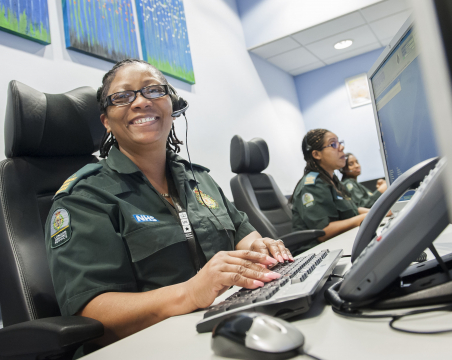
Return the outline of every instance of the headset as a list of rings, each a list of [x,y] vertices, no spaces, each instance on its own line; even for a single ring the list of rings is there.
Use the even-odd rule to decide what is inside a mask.
[[[173,112],[172,112],[171,116],[174,117],[178,117],[182,115],[186,116],[185,115],[185,113],[189,106],[188,102],[177,94],[177,92],[173,86],[168,83],[168,86],[171,92],[169,95],[171,99]]]

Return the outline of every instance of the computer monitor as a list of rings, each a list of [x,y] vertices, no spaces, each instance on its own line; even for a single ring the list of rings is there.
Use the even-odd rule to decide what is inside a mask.
[[[417,27],[413,25],[413,21],[411,17],[405,23],[380,56],[368,73],[368,78],[373,108],[379,140],[381,154],[387,182],[391,184],[402,174],[415,165],[427,159],[438,156],[438,152],[431,118],[420,67],[420,62],[419,58],[420,50],[417,37]]]
[[[452,2],[441,0],[417,0],[412,2],[416,24],[419,30],[419,40],[422,47],[421,66],[432,116],[435,131],[441,156],[446,157],[447,161],[445,172],[445,177],[443,182],[448,202],[449,218],[452,223],[452,106]]]

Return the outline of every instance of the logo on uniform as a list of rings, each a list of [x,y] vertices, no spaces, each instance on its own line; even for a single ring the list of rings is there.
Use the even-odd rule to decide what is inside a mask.
[[[135,218],[136,222],[160,222],[155,217],[148,215],[136,215],[136,214],[132,216]]]
[[[371,197],[373,194],[372,192],[368,192],[368,193]]]
[[[314,199],[313,195],[309,193],[305,193],[302,197],[302,202],[305,207],[308,207],[314,205]]]
[[[347,188],[350,192],[353,188],[353,184],[349,183],[347,184],[346,185]]]
[[[197,189],[194,190],[194,191],[197,201],[202,205],[206,206],[211,209],[217,209],[220,207],[219,206],[216,200],[215,200],[210,196]]]
[[[58,247],[66,243],[70,240],[71,236],[70,217],[69,212],[65,209],[61,208],[54,211],[51,218],[50,225],[51,247],[54,248]]]

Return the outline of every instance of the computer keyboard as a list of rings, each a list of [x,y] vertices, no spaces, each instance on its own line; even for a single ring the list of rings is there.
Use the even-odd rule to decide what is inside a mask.
[[[330,251],[323,250],[316,254],[303,254],[295,259],[293,263],[287,262],[275,265],[271,270],[282,275],[279,279],[266,283],[263,287],[251,290],[243,288],[231,295],[224,301],[209,308],[201,321],[197,325],[197,331],[201,333],[211,331],[216,324],[229,315],[243,311],[255,311],[286,319],[300,314],[309,310],[314,295],[325,283],[342,255],[342,249]]]

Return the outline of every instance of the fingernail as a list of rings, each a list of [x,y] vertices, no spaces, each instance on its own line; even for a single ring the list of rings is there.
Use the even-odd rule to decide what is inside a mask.
[[[294,260],[294,259],[292,255],[290,255],[290,258],[293,262]]]
[[[260,281],[256,280],[254,280],[253,283],[255,285],[259,287],[265,286],[264,285],[264,283]]]
[[[287,254],[284,254],[282,255],[285,260],[289,260],[289,256],[288,258]]]
[[[267,255],[266,260],[269,261],[274,264],[278,262],[277,260],[269,256],[268,257]]]
[[[266,273],[263,275],[271,279],[277,279],[281,277],[281,274],[274,272],[268,272],[270,273]]]
[[[283,263],[284,261],[283,257],[280,255],[277,256],[279,262]]]

